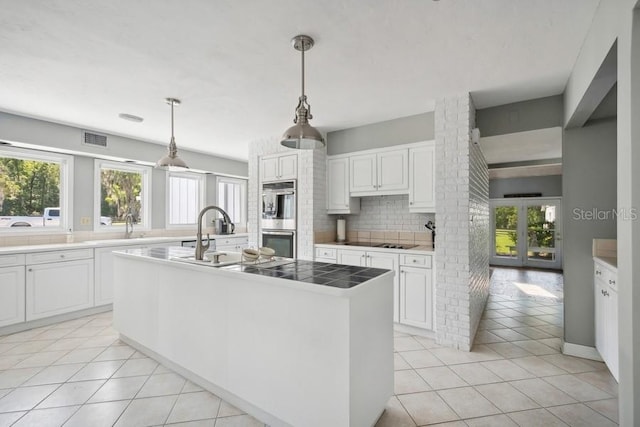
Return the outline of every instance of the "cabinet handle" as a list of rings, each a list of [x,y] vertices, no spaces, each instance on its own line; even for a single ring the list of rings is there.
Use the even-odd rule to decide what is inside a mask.
[[[344,204],[346,205],[344,206],[348,208],[350,206],[348,204]]]
[[[610,279],[609,282],[609,284],[615,284],[615,281],[614,281]]]
[[[409,201],[409,205],[413,205],[413,204],[412,200],[410,203]]]
[[[60,256],[61,258],[65,258],[64,254],[61,254]]]
[[[596,270],[595,274],[597,275],[601,275],[601,272],[598,270]]]
[[[28,271],[31,272],[34,270],[31,268],[29,268]]]

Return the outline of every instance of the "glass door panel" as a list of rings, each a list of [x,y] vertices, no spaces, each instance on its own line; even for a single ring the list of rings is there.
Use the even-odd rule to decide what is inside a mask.
[[[492,253],[492,264],[503,265],[515,265],[520,262],[518,242],[518,229],[520,206],[511,204],[500,204],[492,207],[491,213],[493,226]]]
[[[560,268],[560,248],[559,223],[558,219],[560,212],[559,202],[555,201],[544,203],[526,203],[524,209],[526,209],[526,220],[527,242],[525,265],[531,266],[551,268]]]

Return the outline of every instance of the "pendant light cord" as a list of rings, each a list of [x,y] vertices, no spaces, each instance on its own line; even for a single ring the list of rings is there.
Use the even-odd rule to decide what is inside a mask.
[[[171,136],[173,140],[174,138],[174,102],[172,99],[171,104]]]
[[[305,49],[304,41],[302,42],[301,57],[301,72],[302,76],[301,83],[302,93],[302,97],[306,96],[305,95],[305,63],[304,59]]]

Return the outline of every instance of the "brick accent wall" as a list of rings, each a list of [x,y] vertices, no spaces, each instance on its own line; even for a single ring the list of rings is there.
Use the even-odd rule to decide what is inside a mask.
[[[249,234],[249,245],[255,247],[260,246],[260,221],[261,210],[260,156],[282,153],[296,153],[298,157],[297,202],[297,258],[312,260],[314,253],[314,231],[330,231],[332,222],[326,212],[326,150],[293,150],[280,145],[279,138],[266,138],[250,143],[248,165],[249,172],[248,193],[248,221],[247,230]]]
[[[471,142],[471,131],[475,126],[475,109],[469,94],[437,99],[435,115],[436,163],[436,224],[439,238],[436,242],[436,327],[437,339],[440,344],[467,351],[471,349],[476,329],[488,296],[489,286],[489,221],[488,198],[488,174],[486,162],[478,146]]]

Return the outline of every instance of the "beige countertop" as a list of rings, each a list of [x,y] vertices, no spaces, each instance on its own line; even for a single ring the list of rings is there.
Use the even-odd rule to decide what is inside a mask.
[[[613,257],[595,256],[593,260],[600,261],[615,269],[617,269],[617,257]]]

